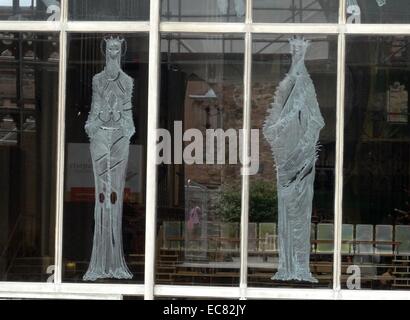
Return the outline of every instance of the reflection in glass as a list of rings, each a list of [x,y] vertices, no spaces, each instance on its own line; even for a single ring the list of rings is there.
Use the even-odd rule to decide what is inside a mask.
[[[79,21],[83,20],[88,21],[132,21],[149,20],[150,2],[149,0],[114,0],[116,1],[108,0],[69,0],[69,20]]]
[[[310,44],[308,50],[303,40],[299,39],[300,46],[293,45],[294,50],[290,49],[289,36],[271,35],[255,35],[253,42],[252,103],[251,128],[264,128],[264,134],[260,140],[259,171],[250,177],[248,250],[248,282],[250,286],[314,287],[332,287],[333,249],[335,140],[336,112],[336,70],[337,44],[335,36],[304,36],[305,40],[309,40]],[[268,130],[276,119],[289,131],[282,137]],[[307,132],[298,127],[299,121],[310,127],[309,134],[301,139],[293,139]],[[295,186],[295,182],[304,177],[301,185],[294,189],[286,187],[285,180],[289,179],[289,186]],[[293,160],[288,162],[293,150],[298,150]],[[320,149],[316,151],[316,140],[320,140]],[[277,143],[277,148],[271,149],[271,142]],[[297,76],[304,84],[293,81]],[[298,107],[292,113],[289,107]],[[300,167],[289,166],[301,163]],[[307,149],[300,148],[306,143]]]
[[[60,21],[60,0],[0,0],[0,20],[33,20],[56,21]]]
[[[168,21],[183,21],[234,22],[239,22],[244,21],[246,5],[246,0],[161,0],[161,19]]]
[[[58,75],[59,61],[51,57],[59,51],[57,34],[9,33],[0,33],[0,191],[0,279],[7,281],[53,281],[55,212],[54,201],[56,157],[56,140],[58,93]]]
[[[66,139],[63,258],[64,266],[63,280],[68,281],[82,281],[88,269],[85,279],[101,282],[123,281],[133,275],[133,282],[143,283],[145,224],[145,192],[147,89],[148,66],[147,61],[148,37],[144,35],[121,36],[113,35],[114,41],[100,46],[104,38],[111,39],[111,35],[97,34],[70,34],[67,87]],[[113,277],[122,279],[99,279]]]
[[[348,23],[392,23],[390,24],[399,23],[410,23],[410,2],[407,0],[347,0],[346,4],[347,20]]]
[[[282,0],[278,1],[270,0],[253,0],[253,22],[282,23],[338,23],[339,1],[337,0]]]
[[[157,207],[158,223],[157,239],[158,251],[156,271],[156,282],[164,284],[183,284],[238,286],[240,269],[239,248],[240,241],[239,234],[241,204],[240,193],[232,193],[233,187],[241,184],[241,165],[238,159],[239,131],[242,127],[243,105],[243,38],[227,34],[223,35],[162,34],[162,48],[160,128],[169,133],[169,140],[165,143],[160,139],[159,143],[165,152],[168,146],[173,157],[158,166],[158,203]],[[214,135],[216,129],[223,131],[223,137]],[[229,128],[232,136],[224,136]],[[228,157],[229,150],[234,150],[232,157]],[[163,139],[168,139],[165,133]]]
[[[409,187],[410,183],[410,133],[409,118],[410,62],[409,37],[403,36],[385,37],[353,36],[348,38],[347,47],[346,96],[345,116],[346,120],[345,139],[343,214],[344,223],[353,229],[354,239],[345,239],[343,244],[346,249],[342,254],[342,286],[352,289],[353,285],[368,289],[409,289],[410,267],[408,247],[410,242],[410,209],[408,204],[410,199]],[[356,281],[352,284],[347,281],[349,268],[355,270]],[[387,1],[387,5],[393,1]]]

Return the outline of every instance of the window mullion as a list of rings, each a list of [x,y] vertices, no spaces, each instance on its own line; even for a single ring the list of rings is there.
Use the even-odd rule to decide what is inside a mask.
[[[346,22],[346,0],[339,0],[339,24],[345,24]]]
[[[241,244],[240,248],[241,259],[240,280],[241,298],[246,298],[247,278],[248,244],[248,235],[249,213],[249,177],[247,159],[249,155],[250,145],[251,109],[251,74],[252,52],[252,33],[246,33],[245,38],[244,80],[244,116],[242,150],[243,167],[242,170],[242,184],[241,215]]]
[[[67,60],[67,50],[68,46],[67,41],[67,34],[64,26],[67,20],[68,0],[62,0],[61,7],[60,33],[59,54],[59,96],[57,134],[57,163],[56,186],[56,213],[55,236],[55,273],[54,282],[59,285],[62,281],[62,277],[63,261],[62,257],[63,239],[63,215],[64,193],[64,167],[65,145],[65,117],[66,95],[66,82]]]
[[[147,141],[146,202],[146,222],[145,245],[145,299],[150,300],[154,299],[155,272],[156,230],[156,210],[157,188],[157,176],[156,155],[157,151],[156,144],[156,131],[158,124],[159,102],[160,89],[159,87],[160,65],[160,36],[159,31],[160,9],[160,0],[151,0],[150,17],[149,55],[148,106]]]
[[[345,90],[345,47],[346,43],[345,34],[341,33],[338,39],[338,55],[337,78],[337,102],[336,125],[336,154],[335,177],[335,197],[334,210],[335,214],[334,225],[334,257],[333,280],[333,287],[335,291],[339,291],[341,287],[341,267],[342,259],[341,255],[342,235],[342,214],[343,182],[343,165],[344,131],[344,112]]]
[[[242,157],[244,165],[242,169],[242,187],[240,237],[240,295],[241,299],[246,299],[248,268],[248,239],[249,209],[249,178],[247,161],[246,160],[249,154],[250,144],[251,116],[251,111],[252,65],[252,35],[250,31],[247,31],[245,35],[244,73],[244,91],[243,106],[244,110],[243,115],[243,126]],[[250,25],[252,22],[252,0],[247,0],[247,7],[246,24]]]

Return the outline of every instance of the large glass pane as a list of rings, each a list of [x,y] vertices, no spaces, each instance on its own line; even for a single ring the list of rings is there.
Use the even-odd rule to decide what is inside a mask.
[[[0,0],[0,20],[31,20],[56,21],[60,20],[60,0]]]
[[[345,130],[343,220],[345,224],[353,226],[353,241],[344,241],[350,248],[343,253],[342,285],[350,289],[359,287],[369,289],[408,289],[410,285],[410,209],[409,205],[410,165],[410,144],[409,103],[408,92],[410,88],[410,37],[400,36],[352,36],[347,38],[346,103],[345,110],[346,126]]]
[[[58,103],[58,74],[59,60],[58,34],[43,33],[39,34],[27,33],[0,33],[0,186],[0,279],[7,281],[52,281],[54,258],[55,199],[56,139]]]
[[[145,184],[148,56],[148,36],[144,34],[127,35],[79,34],[70,34],[67,74],[66,147],[65,170],[63,277],[65,281],[122,281],[143,282],[145,223]]]
[[[161,0],[161,20],[168,21],[186,21],[231,22],[243,22],[245,17],[246,0]]]
[[[256,22],[281,23],[338,23],[339,1],[337,0],[253,0],[253,20]]]
[[[69,0],[69,19],[72,20],[106,21],[128,21],[149,20],[150,0],[114,0],[116,1],[108,0]]]
[[[251,172],[250,181],[248,261],[248,286],[285,287],[332,288],[334,227],[334,183],[335,153],[337,37],[331,36],[254,35],[253,44],[252,103],[251,128],[260,132],[259,139],[252,139],[252,145],[259,144],[259,167]],[[241,189],[237,186],[236,193]]]
[[[158,169],[158,199],[157,210],[158,218],[157,241],[158,253],[156,267],[156,282],[164,284],[184,284],[237,286],[239,282],[240,261],[239,257],[240,203],[240,194],[234,194],[229,191],[241,182],[240,162],[238,158],[243,112],[243,37],[239,35],[195,35],[163,34],[161,46],[161,90],[159,155],[161,159]],[[222,195],[229,197],[226,201]]]
[[[406,0],[346,0],[347,20],[348,23],[388,23],[392,24],[397,23],[410,23],[410,1]]]

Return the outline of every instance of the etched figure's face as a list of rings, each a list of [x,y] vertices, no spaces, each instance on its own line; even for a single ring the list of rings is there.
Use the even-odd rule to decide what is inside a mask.
[[[121,52],[121,42],[117,40],[108,40],[107,43],[106,49],[107,55],[109,58],[114,59],[118,58]]]
[[[293,62],[296,63],[302,60],[304,60],[307,48],[309,46],[310,42],[309,40],[304,40],[304,38],[302,37],[295,37],[289,40],[292,57]]]

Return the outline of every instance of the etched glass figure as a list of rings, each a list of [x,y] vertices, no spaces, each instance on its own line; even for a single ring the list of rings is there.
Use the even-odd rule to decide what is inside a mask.
[[[359,5],[357,0],[347,0],[346,5],[347,7],[346,11],[349,16],[347,18],[347,23],[356,24],[360,24],[361,22],[361,9]],[[387,4],[386,0],[376,0],[377,6],[382,7]]]
[[[217,3],[219,11],[223,14],[227,14],[228,8],[228,0],[218,0]]]
[[[360,24],[361,22],[361,9],[357,2],[357,0],[347,0],[347,7],[346,11],[349,15],[347,18],[347,23],[356,24]]]
[[[126,43],[124,39],[110,37],[103,40],[102,47],[105,43],[106,65],[104,70],[93,77],[93,93],[91,110],[86,123],[85,129],[90,139],[90,148],[94,172],[95,188],[95,207],[94,211],[95,225],[91,261],[83,280],[93,281],[102,278],[131,279],[132,275],[127,266],[124,257],[122,239],[122,218],[123,194],[129,150],[129,141],[135,130],[132,115],[132,106],[131,102],[133,90],[133,79],[123,72],[120,65],[123,47]]]
[[[245,7],[244,0],[234,0],[234,6],[237,17],[243,17],[245,14]],[[218,0],[217,3],[219,11],[223,14],[226,15],[228,14],[228,10],[229,0]]]
[[[387,1],[385,0],[376,0],[377,3],[379,7],[381,7],[385,5],[386,5]]]
[[[314,86],[304,62],[306,52],[309,42],[299,37],[289,39],[292,56],[292,64],[289,72],[279,85],[275,94],[275,98],[264,124],[263,133],[271,148],[276,165],[278,201],[278,228],[279,260],[278,271],[271,279],[285,281],[294,280],[310,282],[317,282],[310,272],[309,264],[310,256],[310,241],[312,202],[314,193],[315,165],[317,158],[319,134],[325,123],[320,111]]]

